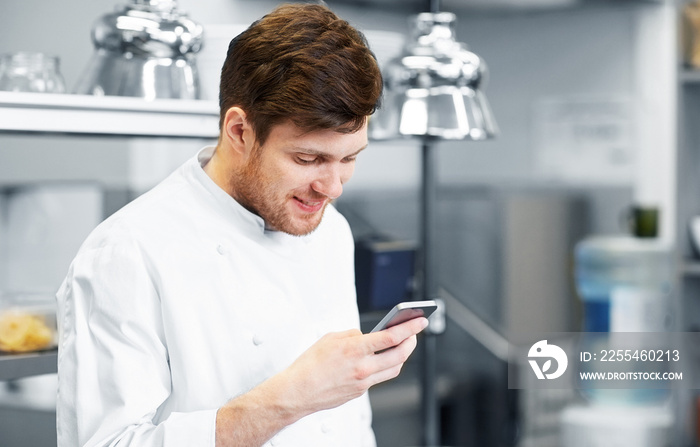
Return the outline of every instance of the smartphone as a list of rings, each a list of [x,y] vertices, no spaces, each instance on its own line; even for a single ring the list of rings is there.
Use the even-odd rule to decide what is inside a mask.
[[[403,302],[395,305],[379,323],[375,327],[371,332],[376,332],[399,324],[414,318],[423,317],[427,318],[438,308],[437,303],[433,300],[428,300],[426,301],[417,301]]]

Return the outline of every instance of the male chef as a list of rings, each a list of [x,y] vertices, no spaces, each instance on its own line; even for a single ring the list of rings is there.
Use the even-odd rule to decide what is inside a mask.
[[[101,223],[82,245],[57,295],[59,307],[59,342],[58,443],[60,447],[91,446],[374,446],[367,388],[396,376],[416,345],[416,336],[428,323],[422,317],[380,332],[361,334],[354,290],[353,241],[348,224],[332,205],[353,173],[356,158],[367,147],[367,123],[381,96],[383,79],[363,35],[322,5],[307,4],[282,5],[232,40],[222,71],[220,94],[220,135],[216,147],[206,147],[164,181]]]

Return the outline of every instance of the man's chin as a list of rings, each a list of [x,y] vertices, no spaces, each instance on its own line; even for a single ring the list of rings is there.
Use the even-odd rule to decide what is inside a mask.
[[[316,213],[309,215],[289,217],[283,222],[276,225],[272,225],[272,229],[286,233],[295,236],[305,236],[314,232],[320,224],[322,220],[323,214],[325,211],[325,205],[324,208]]]
[[[290,235],[299,236],[304,236],[308,235],[312,233],[317,229],[321,222],[321,217],[313,221],[305,220],[307,221],[298,222],[294,225],[290,225],[289,231],[284,231]],[[318,213],[322,214],[322,211]]]

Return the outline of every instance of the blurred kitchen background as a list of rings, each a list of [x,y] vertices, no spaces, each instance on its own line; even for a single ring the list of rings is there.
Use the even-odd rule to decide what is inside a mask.
[[[700,325],[700,271],[689,227],[700,210],[697,120],[700,116],[700,78],[684,61],[680,36],[687,2],[611,0],[443,0],[440,9],[457,14],[456,37],[486,61],[489,71],[485,92],[500,130],[496,138],[486,141],[437,142],[436,270],[446,306],[446,329],[437,342],[437,386],[442,444],[452,446],[696,446],[696,392],[687,390],[673,394],[657,419],[629,424],[629,409],[610,413],[604,423],[584,411],[588,403],[574,391],[509,390],[503,348],[510,334],[525,332],[571,332],[581,330],[584,314],[574,277],[576,244],[592,235],[629,235],[628,214],[633,206],[659,210],[658,240],[670,247],[675,264],[669,329],[694,332]],[[75,103],[49,100],[37,105],[32,100],[0,94],[0,158],[0,288],[1,292],[52,296],[84,237],[104,218],[158,182],[216,136],[218,71],[230,38],[281,2],[264,0],[178,0],[178,8],[204,26],[204,46],[196,56],[201,77],[202,109],[192,113],[212,129],[181,135],[165,111],[161,131],[118,132],[108,128],[121,126],[119,113],[93,114],[97,122],[80,129],[85,116],[75,112]],[[363,272],[373,271],[380,262],[392,262],[392,249],[410,253],[419,241],[420,140],[373,141],[359,159],[355,175],[336,205],[351,223],[358,244],[365,252]],[[128,0],[29,0],[14,2],[4,0],[0,17],[0,53],[37,52],[58,57],[67,93],[75,92],[95,53],[90,34],[96,20]],[[50,363],[0,353],[0,446],[55,446],[55,380]],[[420,378],[423,352],[419,349],[397,380],[371,389],[374,423],[379,447],[420,445],[422,441]],[[328,6],[365,32],[382,65],[398,54],[409,31],[408,16],[427,10],[427,2],[406,0],[327,0]],[[362,324],[371,325],[381,307],[366,303]],[[393,242],[387,252],[376,241]],[[411,272],[403,272],[409,291]],[[79,112],[91,111],[90,101]]]

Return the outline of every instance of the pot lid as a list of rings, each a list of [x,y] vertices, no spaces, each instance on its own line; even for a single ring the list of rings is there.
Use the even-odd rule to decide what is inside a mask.
[[[114,13],[105,14],[95,22],[92,32],[92,38],[96,48],[120,53],[128,57],[134,56],[147,57],[180,57],[197,52],[201,49],[203,32],[203,27],[189,18],[187,14],[177,10],[176,2],[169,0],[133,0],[130,4],[117,7]]]

